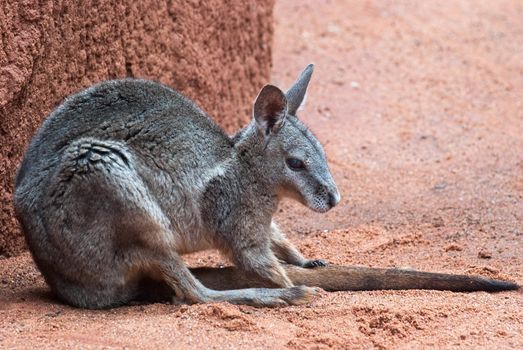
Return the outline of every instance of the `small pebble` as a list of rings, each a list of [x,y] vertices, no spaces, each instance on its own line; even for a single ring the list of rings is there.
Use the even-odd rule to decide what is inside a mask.
[[[492,258],[492,254],[490,252],[486,251],[480,251],[478,254],[478,258],[484,259],[488,259]]]
[[[340,31],[340,27],[335,24],[329,24],[327,28],[327,31],[330,33],[339,33]]]
[[[444,182],[440,182],[440,183],[435,184],[432,189],[435,190],[441,190],[445,189],[448,185],[448,184]]]
[[[444,222],[442,218],[440,217],[436,217],[434,218],[432,223],[433,227],[440,227],[444,226]]]
[[[462,247],[456,244],[451,244],[445,247],[445,252],[454,251],[462,251],[463,249]]]

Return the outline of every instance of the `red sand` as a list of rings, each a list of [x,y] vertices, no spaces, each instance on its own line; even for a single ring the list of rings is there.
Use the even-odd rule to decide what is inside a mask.
[[[480,274],[511,279],[523,284],[523,87],[523,4],[519,1],[345,1],[282,1],[277,2],[273,81],[286,87],[309,61],[317,64],[303,118],[326,146],[332,170],[344,197],[339,207],[325,215],[315,214],[296,204],[285,203],[278,214],[281,225],[307,255],[339,263],[389,267],[404,266],[433,271]],[[262,309],[224,304],[177,306],[160,304],[131,306],[107,311],[76,310],[54,301],[27,254],[0,262],[0,347],[162,348],[166,347],[223,348],[423,348],[523,348],[523,291],[492,294],[425,291],[393,291],[324,293],[308,306]],[[218,255],[206,252],[187,258],[194,265],[212,265],[223,262]]]

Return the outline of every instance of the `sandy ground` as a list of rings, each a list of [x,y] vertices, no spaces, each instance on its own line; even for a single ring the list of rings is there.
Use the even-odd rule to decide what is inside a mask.
[[[277,1],[273,82],[286,87],[309,61],[318,65],[302,118],[325,144],[332,171],[344,198],[339,207],[325,215],[315,214],[293,203],[284,203],[278,215],[281,225],[308,256],[325,258],[332,263],[411,267],[431,271],[480,274],[511,279],[523,284],[523,21],[523,2],[514,1],[299,1]],[[324,293],[308,306],[262,309],[224,304],[177,306],[160,304],[131,306],[107,311],[76,310],[54,300],[27,254],[0,262],[0,348],[66,347],[79,348],[290,348],[294,349],[353,348],[523,348],[523,291],[493,294],[422,291],[392,291]],[[187,258],[192,265],[215,265],[222,262],[218,255],[206,252]]]

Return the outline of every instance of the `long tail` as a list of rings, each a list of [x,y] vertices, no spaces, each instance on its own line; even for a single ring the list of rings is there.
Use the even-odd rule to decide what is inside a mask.
[[[519,289],[519,285],[513,282],[491,279],[473,275],[460,275],[414,271],[415,270],[374,268],[355,266],[342,266],[330,265],[326,267],[311,268],[307,269],[289,265],[284,265],[286,272],[295,285],[303,285],[319,287],[327,291],[346,291],[394,289],[394,290],[417,289],[446,290],[458,292],[489,291],[493,292]],[[236,267],[226,267],[222,268],[196,268],[190,270],[203,284],[210,288],[220,290],[256,287],[264,287],[263,282],[250,278],[246,278]]]

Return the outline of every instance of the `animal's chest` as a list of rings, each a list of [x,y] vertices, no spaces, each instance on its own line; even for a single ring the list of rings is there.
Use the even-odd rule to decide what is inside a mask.
[[[209,236],[207,228],[205,227],[200,208],[201,192],[200,188],[187,184],[176,183],[165,190],[166,197],[160,199],[163,208],[170,223],[170,228],[176,250],[182,254],[212,248],[212,241]]]
[[[161,163],[157,157],[154,172],[147,171],[146,175],[159,205],[168,219],[175,249],[180,253],[187,253],[214,248],[214,242],[213,235],[208,226],[202,212],[202,202],[205,201],[204,194],[209,183],[213,179],[223,175],[228,166],[227,162],[214,163],[212,167],[188,167],[184,164]]]

